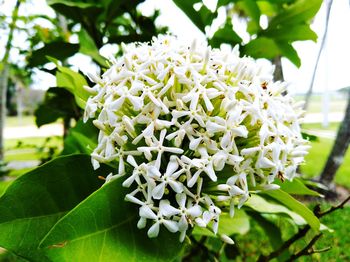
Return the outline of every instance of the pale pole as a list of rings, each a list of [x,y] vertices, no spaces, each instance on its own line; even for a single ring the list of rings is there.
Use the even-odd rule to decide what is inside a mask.
[[[324,82],[325,86],[324,89],[322,101],[322,107],[323,119],[322,126],[325,128],[329,126],[329,109],[330,105],[329,88],[329,81],[328,72],[329,68],[328,63],[329,63],[327,45],[327,40],[329,39],[325,39],[324,56],[324,69],[325,67]]]

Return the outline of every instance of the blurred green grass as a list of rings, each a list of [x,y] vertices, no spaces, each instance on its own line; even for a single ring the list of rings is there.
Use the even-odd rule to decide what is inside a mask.
[[[31,115],[25,115],[20,118],[16,116],[10,116],[6,118],[5,126],[8,127],[16,127],[27,126],[36,125],[35,122],[35,117]]]
[[[340,123],[338,122],[332,122],[326,127],[323,126],[322,123],[306,123],[302,125],[302,128],[306,130],[317,131],[332,131],[336,132],[338,130]]]
[[[332,147],[333,147],[334,139],[326,138],[318,136],[318,140],[311,143],[312,148],[309,150],[309,154],[305,158],[305,164],[301,166],[301,173],[307,178],[311,178],[319,176],[322,171]],[[343,163],[337,172],[335,179],[336,184],[338,184],[347,188],[350,189],[350,150],[348,150],[344,158]],[[304,124],[303,129],[307,132],[308,130],[313,131],[317,133],[317,131],[333,131],[335,136],[340,123],[332,123],[328,128],[324,128],[319,124]]]
[[[62,148],[62,137],[56,136],[47,138],[45,137],[33,137],[14,139],[5,139],[5,162],[14,161],[22,161],[39,160],[45,151],[49,147],[55,147]]]
[[[329,112],[344,112],[346,107],[347,102],[347,98],[348,97],[337,94],[329,94]],[[315,94],[311,97],[307,112],[310,113],[320,113],[322,112],[323,104],[323,96],[320,94]],[[303,101],[305,100],[305,96],[303,95],[297,95],[293,96],[296,101]]]

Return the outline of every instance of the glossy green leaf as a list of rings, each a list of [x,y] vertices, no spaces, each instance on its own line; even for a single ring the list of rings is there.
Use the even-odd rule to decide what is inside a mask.
[[[245,234],[249,231],[250,227],[249,217],[247,215],[243,210],[235,210],[235,214],[233,218],[232,218],[226,213],[221,215],[220,218],[219,224],[218,235],[223,234],[229,235],[238,234],[244,235]],[[203,228],[196,226],[193,231],[192,234],[209,236],[212,237],[218,237],[212,232],[207,228]]]
[[[246,206],[260,213],[275,214],[285,214],[291,218],[292,218],[296,225],[303,225],[306,223],[304,219],[301,216],[287,208],[287,207],[275,202],[269,201],[259,195],[253,194],[251,196],[245,204],[245,206]]]
[[[46,43],[43,47],[32,52],[32,53],[28,59],[28,66],[31,67],[36,67],[42,65],[43,65],[49,62],[46,56],[51,56],[57,59],[62,61],[67,59],[67,58],[72,56],[79,51],[79,44],[75,44],[69,43],[62,41],[56,41],[54,42]]]
[[[92,150],[96,147],[96,143],[98,139],[98,129],[93,125],[91,120],[84,124],[82,120],[79,120],[74,128],[70,128],[70,129],[68,134],[64,141],[64,148],[61,154],[64,155],[70,154],[83,153],[90,154]]]
[[[270,17],[275,16],[278,10],[277,6],[272,3],[268,1],[257,1],[257,4],[262,15],[263,14],[264,14]]]
[[[301,195],[320,196],[320,194],[319,193],[308,188],[303,182],[304,181],[298,178],[294,178],[293,181],[285,181],[282,183],[281,181],[277,180],[274,182],[279,185],[283,191],[288,193],[290,194]]]
[[[241,38],[233,29],[233,27],[230,20],[227,20],[224,27],[215,32],[215,33],[211,39],[209,40],[209,44],[213,47],[220,47],[221,43],[226,43],[231,45],[234,46],[234,45],[242,43],[242,39]]]
[[[296,0],[295,3],[289,6],[283,11],[273,18],[271,20],[269,23],[269,28],[277,28],[281,26],[291,25],[291,26],[295,25],[299,23],[303,23],[307,22],[315,16],[319,9],[322,3],[322,0]]]
[[[249,20],[248,25],[247,31],[251,34],[257,33],[260,29],[260,15],[261,15],[259,7],[257,4],[257,2],[253,0],[246,0],[244,1],[240,1],[235,5],[239,6],[239,8],[243,10],[246,15],[250,18],[250,22]]]
[[[292,63],[298,67],[302,66],[301,65],[301,60],[298,54],[292,45],[284,41],[282,41],[276,42],[276,43],[280,51],[281,55],[285,57],[291,61]]]
[[[38,107],[34,112],[36,124],[39,127],[46,124],[52,123],[56,121],[60,118],[74,118],[78,114],[79,117],[79,111],[75,102],[74,97],[71,93],[66,90],[61,88],[53,87],[46,91],[44,100]]]
[[[211,25],[212,22],[214,18],[214,13],[213,15],[204,4],[201,8],[198,12],[194,9],[193,5],[202,1],[194,0],[185,0],[187,1],[181,0],[173,0],[173,1],[187,16],[202,32],[205,32],[205,28],[207,25]]]
[[[77,7],[82,9],[87,8],[93,7],[96,4],[92,3],[87,3],[83,1],[79,1],[61,0],[47,0],[48,4],[50,5],[59,4],[63,4],[67,6],[73,7]]]
[[[241,48],[241,50],[243,54],[251,56],[255,58],[261,58],[272,59],[279,55],[279,49],[274,40],[269,38],[264,37],[260,37],[251,41],[247,44]]]
[[[166,229],[162,228],[160,234],[157,238],[149,239],[145,230],[139,230],[136,225],[138,218],[138,207],[124,200],[125,195],[129,190],[121,186],[122,180],[118,179],[107,184],[94,193],[70,212],[57,223],[42,242],[41,246],[52,261],[62,262],[65,261],[86,261],[117,261],[121,262],[126,261],[171,261],[181,254],[181,249],[182,245],[178,240],[178,234],[169,233]]]
[[[60,87],[64,88],[71,92],[74,96],[77,104],[82,108],[85,108],[85,104],[90,95],[83,87],[88,85],[84,77],[80,74],[74,71],[69,68],[61,66],[57,64],[58,71],[56,73],[56,78],[57,86]]]
[[[99,51],[95,44],[95,43],[88,33],[84,30],[82,29],[79,33],[79,37],[80,47],[79,52],[89,56],[102,67],[107,67],[106,60],[106,58],[105,58],[99,54]]]
[[[317,41],[317,34],[311,29],[309,25],[303,24],[296,24],[298,25],[288,26],[282,26],[263,32],[263,35],[277,40],[278,41],[294,41],[311,40],[315,42]]]
[[[305,132],[301,131],[303,132],[301,133],[304,140],[305,139],[311,142],[319,141],[318,136],[308,133],[310,132],[309,130],[305,130]]]
[[[31,171],[17,179],[11,184],[5,193],[0,199],[0,245],[18,255],[34,261],[47,261],[47,258],[38,248],[39,243],[57,221],[66,213],[93,192],[101,186],[101,182],[98,178],[98,174],[104,176],[111,171],[104,166],[96,171],[94,171],[90,163],[90,156],[84,155],[71,155],[57,158]]]
[[[84,24],[92,22],[95,18],[96,20],[98,15],[101,11],[101,5],[97,2],[76,1],[68,0],[47,0],[48,5],[53,8],[56,12],[60,13],[69,18],[77,22],[83,22]],[[88,17],[89,17],[93,20],[92,21],[83,21]]]
[[[278,201],[304,218],[306,221],[313,229],[318,230],[320,229],[320,222],[310,209],[287,193],[279,189],[275,190],[272,190],[266,191],[263,193],[269,196]]]

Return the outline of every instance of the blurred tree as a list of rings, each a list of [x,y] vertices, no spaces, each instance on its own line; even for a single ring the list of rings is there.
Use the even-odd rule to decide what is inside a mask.
[[[151,40],[152,36],[166,32],[166,28],[157,28],[154,22],[159,14],[158,10],[150,17],[144,16],[137,10],[137,5],[145,1],[144,0],[128,1],[124,0],[116,2],[111,0],[98,1],[96,0],[80,1],[60,0],[47,0],[48,5],[53,8],[58,15],[59,27],[68,33],[65,39],[58,39],[47,41],[43,47],[38,48],[28,57],[29,63],[29,67],[39,67],[49,62],[47,56],[53,57],[59,60],[63,60],[74,55],[78,52],[89,56],[98,64],[103,67],[106,67],[106,59],[99,54],[99,49],[106,44],[116,44],[133,42],[137,41],[142,42]],[[71,43],[69,37],[74,34],[78,37],[79,43]],[[62,27],[62,17],[66,19]]]
[[[56,11],[58,24],[54,25],[63,32],[65,37],[60,37],[44,42],[44,45],[39,48],[32,48],[35,50],[28,55],[28,67],[44,69],[43,65],[49,62],[48,57],[52,57],[61,61],[67,61],[68,58],[78,53],[84,54],[92,58],[92,60],[102,68],[106,67],[106,59],[99,54],[99,49],[105,44],[118,44],[139,41],[139,42],[148,41],[155,35],[167,32],[165,27],[156,28],[155,21],[160,12],[156,11],[151,17],[144,16],[137,10],[137,5],[145,0],[139,0],[131,2],[127,0],[115,2],[110,0],[100,1],[91,0],[83,2],[60,0],[48,0],[47,3]],[[57,118],[63,118],[65,125],[65,134],[67,134],[70,121],[73,117],[76,121],[81,115],[81,110],[66,92],[54,92],[55,101],[72,101],[72,103],[68,103],[71,107],[60,108],[60,103],[52,103],[52,89],[36,112],[36,122],[38,126],[57,120]],[[66,82],[67,78],[78,77],[72,72],[58,72],[54,70],[49,73],[55,74],[57,78],[57,86],[67,88],[67,86],[58,86]],[[79,43],[71,43],[70,39],[72,35],[78,36]],[[86,79],[86,85],[90,81]],[[70,66],[66,62],[65,66]]]
[[[339,127],[335,141],[333,147],[325,165],[320,177],[320,182],[328,186],[332,190],[335,188],[332,184],[337,171],[343,162],[345,154],[349,146],[350,142],[350,89],[347,90],[348,100],[347,106],[344,118]]]
[[[9,76],[8,81],[8,88],[6,102],[7,115],[11,115],[13,116],[18,115],[20,119],[24,110],[23,106],[22,95],[23,89],[29,87],[32,82],[31,76],[30,72],[21,67],[16,64],[10,64]],[[13,99],[16,98],[16,101]]]
[[[3,131],[5,122],[6,114],[6,100],[8,85],[9,72],[10,68],[9,58],[12,45],[13,36],[16,29],[16,22],[18,17],[18,13],[21,2],[20,0],[17,0],[13,10],[11,18],[12,18],[11,22],[9,26],[9,32],[8,37],[5,48],[5,52],[1,62],[0,83],[0,162],[3,162],[4,156],[4,148]]]

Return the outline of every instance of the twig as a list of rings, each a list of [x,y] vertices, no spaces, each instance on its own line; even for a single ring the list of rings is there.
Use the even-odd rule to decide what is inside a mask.
[[[214,254],[215,258],[217,258],[219,260],[221,255],[223,252],[226,245],[226,243],[223,243],[219,250]]]
[[[298,253],[294,254],[287,260],[285,261],[288,262],[294,261],[298,258],[302,256],[305,256],[310,255],[317,252],[313,249],[313,245],[317,242],[322,235],[322,233],[319,234],[313,237],[311,241],[307,244],[305,248],[304,248],[300,251]]]
[[[183,257],[182,261],[191,261],[191,258],[195,257],[202,250],[208,252],[207,248],[204,244],[207,238],[206,236],[202,236],[200,240],[198,242],[195,238],[191,237],[191,241],[196,245],[191,251],[191,252],[187,254],[187,255]]]
[[[289,239],[283,243],[281,247],[267,255],[263,255],[263,254],[258,258],[258,262],[266,262],[271,260],[279,256],[293,244],[298,240],[306,235],[307,233],[311,228],[309,225],[307,225],[300,229],[299,229],[297,233]],[[350,194],[347,198],[338,205],[337,206],[333,206],[327,210],[323,212],[321,212],[319,206],[315,206],[314,213],[317,218],[320,218],[333,212],[339,209],[342,209],[345,205],[350,199]],[[319,234],[314,237],[310,242],[303,250],[296,254],[292,255],[290,259],[294,256],[297,255],[305,249],[305,248],[310,249],[315,242],[319,239],[322,234]],[[314,253],[318,253],[327,251],[331,248],[330,247],[319,250],[316,250],[312,249],[313,254]],[[309,245],[312,244],[311,246]],[[290,261],[292,260],[287,260]]]
[[[274,251],[267,255],[260,255],[258,262],[266,262],[272,260],[272,259],[277,257],[283,253],[286,250],[294,243],[301,238],[305,236],[308,231],[309,231],[310,227],[311,226],[307,225],[306,226],[300,229],[299,230],[296,234],[286,241],[283,244],[280,248],[275,251]]]
[[[316,214],[317,217],[320,218],[337,210],[338,209],[343,209],[343,208],[345,205],[350,199],[350,194],[345,200],[338,205],[336,206],[332,206],[331,208],[324,212],[319,213],[318,215]]]

